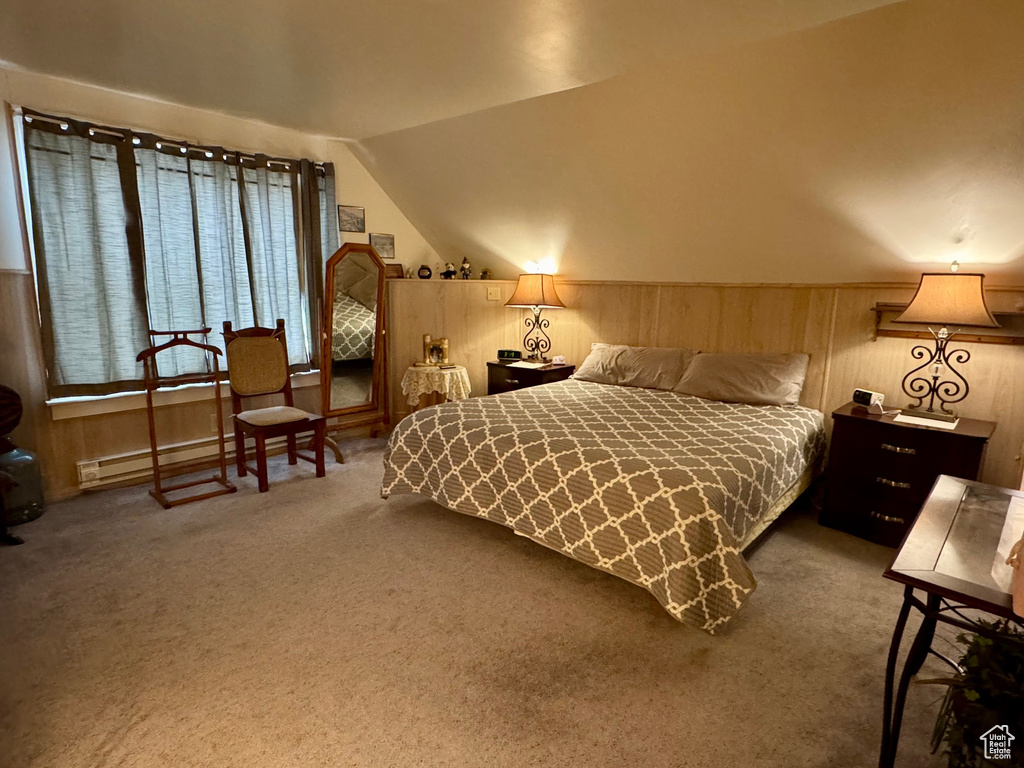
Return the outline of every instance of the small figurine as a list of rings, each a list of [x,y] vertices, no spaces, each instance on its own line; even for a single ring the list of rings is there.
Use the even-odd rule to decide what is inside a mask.
[[[481,280],[488,280],[492,279],[492,274],[490,268],[485,268],[481,270],[480,277]]]
[[[463,261],[460,267],[461,279],[470,279],[472,273],[472,269],[469,260],[468,262],[468,257],[464,257]]]
[[[451,280],[457,275],[457,271],[453,263],[447,262],[449,263],[445,263],[445,270],[441,272],[442,279]]]

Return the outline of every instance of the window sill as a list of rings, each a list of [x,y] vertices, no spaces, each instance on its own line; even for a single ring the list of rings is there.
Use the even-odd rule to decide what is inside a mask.
[[[145,392],[126,392],[103,396],[58,398],[47,400],[52,420],[57,421],[126,411],[141,410],[146,408]],[[154,406],[157,408],[211,399],[213,383],[183,385],[154,392]],[[292,374],[292,388],[297,389],[318,386],[320,382],[320,371],[315,370]],[[222,397],[229,397],[229,391],[225,381],[222,385]]]

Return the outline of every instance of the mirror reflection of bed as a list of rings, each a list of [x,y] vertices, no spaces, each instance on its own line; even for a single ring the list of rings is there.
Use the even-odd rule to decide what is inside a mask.
[[[364,405],[372,400],[375,334],[377,325],[378,284],[380,279],[379,267],[367,253],[354,252],[349,254],[338,263],[334,274],[335,290],[333,309],[331,344],[331,377],[330,408],[335,409]]]

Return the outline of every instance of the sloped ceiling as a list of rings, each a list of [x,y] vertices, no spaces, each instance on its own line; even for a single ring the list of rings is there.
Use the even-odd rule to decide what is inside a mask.
[[[378,134],[583,85],[697,50],[794,31],[892,2],[888,0],[612,0],[209,0],[88,0],[5,0],[0,20],[0,57],[32,70],[197,107],[212,109],[328,136],[356,138]]]
[[[512,277],[529,262],[545,259],[566,276],[590,279],[731,282],[851,282],[915,278],[923,268],[946,268],[951,260],[979,264],[995,282],[1024,284],[1024,11],[1024,4],[1010,0],[923,0],[882,8],[806,31],[711,52],[571,90],[365,140],[356,149],[369,169],[438,252],[456,261],[462,257]]]
[[[542,261],[575,278],[740,282],[837,282],[912,279],[923,269],[953,260],[981,265],[994,281],[1024,284],[1024,30],[1024,4],[1016,0],[750,0],[619,2],[608,0],[447,0],[326,4],[319,0],[165,0],[156,4],[125,0],[9,0],[0,19],[0,55],[26,68],[344,139],[440,256],[512,277],[531,261]]]

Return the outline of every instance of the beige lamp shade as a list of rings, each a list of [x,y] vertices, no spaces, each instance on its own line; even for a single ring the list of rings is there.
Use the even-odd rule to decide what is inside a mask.
[[[565,306],[556,293],[552,274],[521,274],[512,297],[506,302],[506,306],[531,308],[536,307],[541,309],[564,308]]]
[[[984,274],[960,273],[925,273],[910,304],[893,322],[968,327],[999,327],[998,323],[987,308],[983,291]]]

